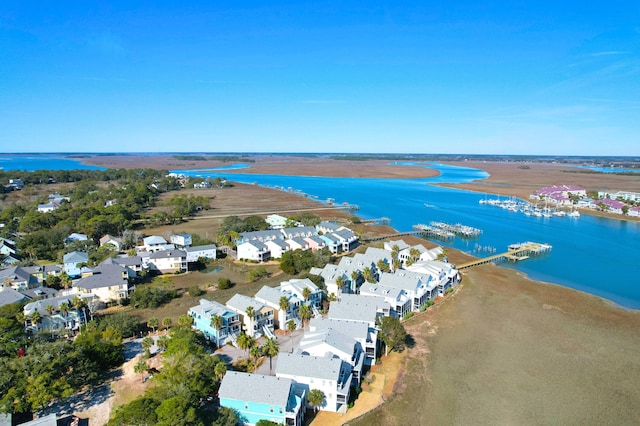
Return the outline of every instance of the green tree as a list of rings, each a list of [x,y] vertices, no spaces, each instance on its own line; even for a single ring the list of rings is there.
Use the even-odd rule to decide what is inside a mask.
[[[404,327],[398,318],[388,316],[378,318],[378,326],[380,330],[378,337],[385,343],[385,355],[388,355],[389,349],[394,350],[400,349],[404,344],[407,334]]]
[[[254,308],[252,306],[248,306],[245,311],[248,321],[248,326],[249,330],[253,333],[253,327],[255,312]]]
[[[218,381],[221,381],[227,371],[227,366],[225,362],[221,361],[217,363],[216,362],[214,369],[214,373]]]
[[[302,294],[305,301],[308,301],[312,293],[310,288],[309,287],[305,287],[304,289],[303,287]]]
[[[196,408],[190,404],[188,400],[181,396],[174,396],[174,397],[164,400],[155,410],[158,419],[157,426],[169,426],[182,425],[187,426],[199,424],[199,420],[196,412]]]
[[[150,329],[151,327],[154,333],[155,333],[157,326],[158,328],[159,322],[159,321],[157,317],[152,317],[147,320],[147,325]]]
[[[292,319],[288,321],[286,325],[287,327],[287,331],[289,332],[291,347],[291,352],[293,352],[292,335],[293,331],[297,330],[296,329],[296,324],[294,320]]]
[[[182,327],[189,327],[193,324],[194,320],[191,316],[187,314],[184,314],[179,316],[178,321],[178,325]]]
[[[216,314],[214,314],[211,318],[210,324],[216,331],[220,330],[224,323],[224,321],[222,317]]]
[[[311,389],[309,392],[308,396],[308,400],[309,404],[313,407],[315,412],[322,404],[323,404],[325,396],[323,392],[321,390],[317,389]]]
[[[237,341],[239,348],[245,351],[245,357],[248,357],[248,351],[255,343],[255,342],[254,338],[247,334],[243,332],[238,336]]]
[[[142,339],[141,345],[144,350],[145,357],[148,358],[151,356],[150,349],[154,344],[154,339],[151,337],[147,336]]]
[[[162,320],[162,326],[166,328],[164,329],[167,330],[172,326],[172,319],[169,317],[164,317]]]
[[[263,353],[262,348],[257,345],[255,345],[251,347],[249,352],[250,356],[253,366],[254,373],[258,366],[258,362],[261,357],[262,357]]]
[[[134,366],[134,372],[137,374],[141,374],[141,380],[144,381],[144,375],[149,369],[149,368],[148,364],[144,361],[138,361]]]
[[[279,309],[285,313],[289,311],[290,305],[288,298],[285,296],[281,296],[279,300]]]
[[[160,405],[159,401],[150,397],[144,396],[133,400],[128,404],[118,407],[108,423],[108,426],[135,425],[138,426],[153,426],[157,424],[157,416],[154,410]]]
[[[263,351],[265,355],[269,357],[270,365],[270,374],[272,374],[272,357],[278,355],[280,348],[278,343],[276,339],[272,338],[268,338],[263,348]]]
[[[51,306],[50,304],[45,307],[45,311],[50,315],[52,315],[55,311],[55,309],[52,304]]]
[[[311,313],[311,309],[308,304],[303,304],[298,311],[298,315],[302,321],[303,325],[308,321],[310,320],[312,312]]]

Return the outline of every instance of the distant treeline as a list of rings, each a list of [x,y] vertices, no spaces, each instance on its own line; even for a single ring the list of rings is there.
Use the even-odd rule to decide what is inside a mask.
[[[8,171],[0,170],[0,182],[4,185],[8,184],[9,179],[21,179],[25,185],[34,184],[41,184],[61,182],[77,182],[85,180],[96,181],[114,181],[124,179],[129,179],[133,180],[142,178],[149,179],[160,179],[167,176],[168,170],[141,169],[128,169],[86,170],[79,169],[77,170],[37,170],[32,172],[12,170]]]
[[[640,176],[640,173],[636,172],[607,172],[592,170],[562,170],[562,172],[567,173],[591,174],[609,175],[630,176],[636,176],[636,177]]]
[[[251,159],[246,156],[212,156],[208,157],[196,155],[174,155],[173,157],[178,160],[187,161],[219,161],[224,163],[231,162],[238,162],[253,163],[256,161]]]

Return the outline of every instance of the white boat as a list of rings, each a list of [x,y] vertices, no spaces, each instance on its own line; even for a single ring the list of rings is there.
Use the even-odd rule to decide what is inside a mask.
[[[573,218],[579,218],[580,216],[580,215],[579,211],[575,210],[570,211],[572,212],[567,213],[567,216]]]

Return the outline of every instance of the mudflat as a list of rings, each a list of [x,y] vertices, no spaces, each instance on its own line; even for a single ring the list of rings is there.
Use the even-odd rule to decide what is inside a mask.
[[[640,410],[636,407],[640,397],[640,361],[637,356],[640,346],[640,312],[619,309],[596,297],[559,286],[531,281],[514,270],[488,265],[466,272],[461,286],[451,299],[405,324],[415,343],[407,351],[404,365],[393,396],[379,408],[348,424],[352,425],[451,424],[640,424]]]
[[[278,155],[259,155],[243,157],[238,162],[250,160],[248,169],[224,170],[224,175],[231,175],[235,173],[292,175],[299,176],[348,177],[381,178],[408,178],[431,177],[439,175],[437,171],[420,166],[414,166],[394,165],[385,160],[369,160],[363,161],[339,160],[323,157],[309,157]],[[201,168],[216,168],[230,165],[218,160],[195,161],[186,159],[182,160],[170,155],[137,155],[95,156],[81,159],[83,163],[96,166],[111,168],[144,168],[178,170]]]

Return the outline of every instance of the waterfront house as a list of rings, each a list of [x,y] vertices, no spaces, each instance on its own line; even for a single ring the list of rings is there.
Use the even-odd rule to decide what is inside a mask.
[[[309,326],[309,331],[314,332],[332,329],[350,336],[364,349],[365,353],[364,364],[371,365],[375,364],[378,350],[378,331],[377,324],[372,325],[366,321],[345,319],[327,318],[318,316],[311,320]]]
[[[210,182],[206,181],[200,181],[202,182],[197,182],[193,184],[193,188],[196,189],[208,189],[212,188],[212,184]]]
[[[73,288],[76,293],[83,295],[92,294],[102,302],[107,303],[114,301],[118,301],[129,297],[129,292],[136,288],[129,284],[129,277],[127,269],[121,266],[115,264],[103,263],[95,268],[90,275],[85,276],[73,284]]]
[[[197,262],[199,258],[204,258],[208,260],[215,260],[217,256],[217,247],[213,244],[208,245],[192,246],[184,248],[184,250],[186,253],[188,263]]]
[[[439,282],[433,279],[430,275],[404,270],[399,270],[394,273],[381,273],[379,282],[382,286],[403,290],[412,301],[411,310],[417,311],[429,300],[433,300],[439,293],[438,286]]]
[[[260,262],[268,261],[271,257],[271,253],[268,247],[263,243],[256,240],[252,240],[241,243],[237,246],[237,255],[238,259],[243,259],[255,261]]]
[[[63,258],[64,267],[64,271],[72,278],[77,278],[81,276],[81,269],[88,261],[88,254],[84,252],[75,251],[65,254]]]
[[[582,197],[586,197],[586,189],[573,185],[552,185],[554,186],[545,187],[537,190],[532,194],[530,195],[530,199],[547,201],[559,205],[572,205],[571,196]]]
[[[623,208],[626,204],[618,200],[608,199],[603,199],[595,201],[596,207],[600,210],[616,214],[622,214]]]
[[[301,426],[303,422],[307,394],[303,391],[295,391],[292,379],[231,371],[228,371],[222,380],[219,391],[220,406],[234,410],[242,424],[252,425],[261,420],[271,421],[275,423],[290,426]]]
[[[187,256],[186,251],[174,249],[169,250],[161,250],[154,252],[149,256],[147,266],[150,271],[163,274],[168,273],[187,272]]]
[[[236,343],[236,336],[240,334],[241,330],[241,326],[240,315],[221,304],[217,302],[204,299],[200,299],[199,305],[192,307],[188,310],[188,314],[194,319],[193,327],[203,332],[206,338],[213,342],[219,347],[229,342]],[[221,326],[217,328],[211,324],[211,319],[215,316],[221,317]]]
[[[351,365],[352,369],[353,384],[358,385],[362,376],[362,371],[366,356],[363,347],[350,334],[346,334],[335,329],[329,328],[325,329],[305,332],[295,352],[295,353],[303,355],[332,358],[336,357]]]
[[[392,252],[395,246],[398,250],[399,251],[406,249],[411,247],[410,246],[402,240],[391,240],[389,241],[385,241],[383,244],[383,248],[387,251]]]
[[[412,311],[412,300],[403,289],[388,286],[378,283],[364,283],[360,288],[360,295],[365,296],[373,296],[382,298],[390,307],[390,315],[397,318],[403,318],[408,313]]]
[[[299,354],[279,353],[275,377],[292,379],[294,390],[308,394],[310,390],[315,389],[321,390],[325,397],[322,403],[318,408],[323,411],[338,412],[342,413],[346,412],[352,380],[352,366],[338,358],[319,357]]]
[[[322,221],[322,222],[317,225],[316,224],[316,229],[318,232],[322,232],[323,234],[332,233],[336,231],[342,227],[343,226],[335,222],[326,221]]]
[[[350,251],[356,248],[359,244],[359,240],[355,233],[353,233],[350,229],[342,228],[330,234],[336,237],[341,244],[340,249],[342,251]]]
[[[423,261],[417,262],[406,268],[407,271],[414,272],[430,276],[433,283],[437,286],[439,294],[443,294],[448,288],[456,285],[460,280],[459,272],[450,263],[432,260],[434,261]]]
[[[640,206],[636,206],[638,207],[633,207],[629,209],[628,214],[630,216],[636,217],[640,217]]]
[[[273,337],[274,323],[274,309],[269,307],[253,298],[240,294],[236,294],[225,304],[230,310],[240,315],[242,320],[244,332],[253,337],[258,337],[262,335],[269,337]],[[249,308],[251,308],[252,314],[248,314]]]

